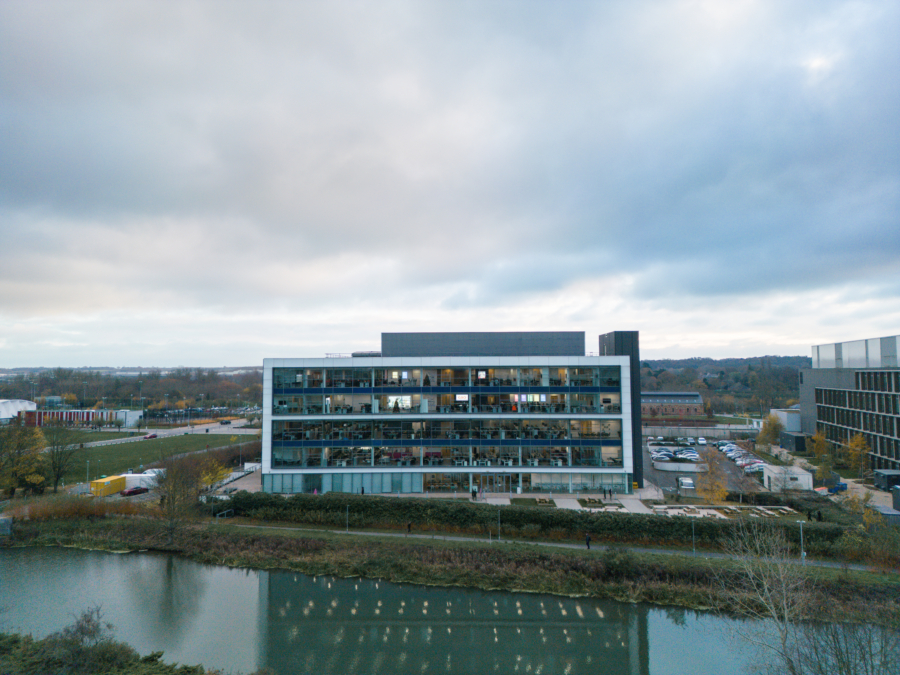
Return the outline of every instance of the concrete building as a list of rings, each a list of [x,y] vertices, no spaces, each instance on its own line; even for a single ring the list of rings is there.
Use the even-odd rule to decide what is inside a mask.
[[[781,423],[785,432],[794,433],[801,433],[801,412],[798,405],[788,409],[770,409],[770,415],[774,415]]]
[[[803,433],[814,434],[820,429],[831,443],[846,445],[857,432],[864,436],[870,449],[870,469],[900,469],[900,369],[898,365],[898,350],[900,335],[856,341],[812,346],[812,368],[800,370],[801,425]]]
[[[633,482],[642,487],[639,398],[639,348],[637,332],[617,332],[599,336],[599,356],[586,356],[584,332],[507,333],[384,333],[381,352],[314,358],[264,360],[264,386],[262,480],[264,491],[280,493],[317,492],[414,493],[481,490],[512,493],[534,491],[575,492],[609,489],[622,493],[631,492]]]
[[[810,472],[795,466],[776,466],[765,464],[763,467],[763,483],[766,488],[773,492],[781,492],[793,490],[813,490],[813,476]]]

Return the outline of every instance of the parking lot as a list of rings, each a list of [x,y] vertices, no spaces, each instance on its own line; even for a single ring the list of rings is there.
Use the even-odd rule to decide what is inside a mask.
[[[654,468],[647,443],[650,439],[646,437],[642,448],[645,478],[668,494],[675,494],[677,486],[677,478],[682,477],[693,478],[696,484],[696,478],[703,474],[687,471],[661,471]],[[747,492],[758,491],[762,488],[758,481],[751,475],[744,474],[743,470],[734,463],[722,455],[722,464],[727,476],[728,484],[728,490],[736,492],[741,491]],[[720,452],[713,444],[709,448],[718,454]]]

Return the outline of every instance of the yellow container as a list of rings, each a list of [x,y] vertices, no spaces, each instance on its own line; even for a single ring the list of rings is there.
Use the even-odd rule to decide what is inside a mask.
[[[91,481],[90,488],[92,494],[97,497],[105,497],[116,493],[126,488],[126,478],[123,476],[113,476],[105,478]]]

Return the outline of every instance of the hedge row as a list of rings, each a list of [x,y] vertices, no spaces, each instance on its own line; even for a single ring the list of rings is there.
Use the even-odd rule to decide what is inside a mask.
[[[531,538],[582,539],[588,533],[597,540],[634,543],[645,545],[683,545],[692,543],[692,533],[698,546],[717,549],[738,524],[732,520],[608,513],[545,508],[476,504],[459,500],[441,500],[368,496],[334,493],[318,496],[300,494],[287,497],[272,494],[239,492],[233,496],[225,508],[234,509],[235,514],[255,519],[343,527],[349,519],[349,526],[355,528],[405,529],[408,524],[417,529],[434,529],[452,532],[476,534],[496,533],[499,519],[502,535]],[[838,555],[839,541],[847,529],[835,523],[804,523],[804,544],[810,554],[823,556]],[[800,544],[800,524],[780,522],[789,539],[799,552]]]

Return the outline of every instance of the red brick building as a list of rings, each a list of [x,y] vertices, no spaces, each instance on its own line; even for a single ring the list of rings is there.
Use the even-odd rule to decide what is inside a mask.
[[[642,417],[645,421],[653,418],[676,417],[695,417],[704,415],[704,404],[701,394],[694,392],[641,392],[641,409]]]

